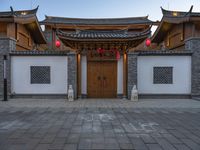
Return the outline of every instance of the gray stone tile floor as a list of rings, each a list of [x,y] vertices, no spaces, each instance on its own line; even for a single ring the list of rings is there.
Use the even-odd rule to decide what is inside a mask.
[[[84,100],[79,100],[72,102],[68,102],[65,100],[56,99],[52,100],[38,99],[13,99],[7,102],[0,102],[0,150],[70,150],[109,149],[116,150],[120,149],[141,150],[200,150],[200,101],[191,100],[187,99],[183,100],[141,100],[138,102],[133,102],[126,100],[99,100],[90,99]]]

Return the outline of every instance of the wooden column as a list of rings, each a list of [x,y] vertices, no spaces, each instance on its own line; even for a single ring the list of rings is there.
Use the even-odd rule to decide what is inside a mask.
[[[127,98],[127,55],[125,52],[123,55],[123,98]]]
[[[81,54],[77,54],[77,70],[78,74],[77,79],[78,77],[77,81],[78,83],[77,82],[78,88],[78,98],[81,98],[81,93],[82,95],[81,90]]]

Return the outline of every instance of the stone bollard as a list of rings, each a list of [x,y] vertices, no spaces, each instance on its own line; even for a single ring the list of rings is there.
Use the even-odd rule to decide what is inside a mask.
[[[138,91],[136,87],[136,85],[134,85],[131,92],[131,101],[138,101]]]
[[[72,86],[73,85],[69,85],[68,94],[68,101],[74,101],[74,92]]]

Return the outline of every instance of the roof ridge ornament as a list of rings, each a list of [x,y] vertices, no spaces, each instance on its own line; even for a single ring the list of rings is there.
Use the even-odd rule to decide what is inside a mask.
[[[174,16],[174,17],[178,16],[185,17],[191,14],[193,9],[193,5],[192,5],[189,10],[188,12],[180,11],[167,10],[162,7],[163,6],[160,7],[163,14],[163,16]]]
[[[161,6],[160,6],[163,16],[165,14],[167,10],[166,10]]]
[[[11,6],[10,5],[11,12],[14,13],[13,7]]]
[[[39,5],[38,5],[35,10],[36,10],[36,13],[38,11],[39,7]]]
[[[190,8],[190,9],[184,16],[190,15],[191,14],[193,9],[193,4]]]
[[[15,16],[16,16],[16,13],[14,11],[12,6],[10,6],[11,12],[12,15]]]
[[[193,5],[192,5],[189,11],[191,13],[193,9]]]

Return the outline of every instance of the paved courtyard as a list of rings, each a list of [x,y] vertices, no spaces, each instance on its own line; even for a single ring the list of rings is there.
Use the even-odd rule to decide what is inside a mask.
[[[73,102],[67,102],[64,100],[49,100],[13,99],[7,102],[0,102],[0,150],[52,150],[101,149],[111,149],[115,150],[120,149],[145,150],[200,150],[200,101],[190,100],[141,100],[138,102],[133,102],[125,100],[80,100]]]

